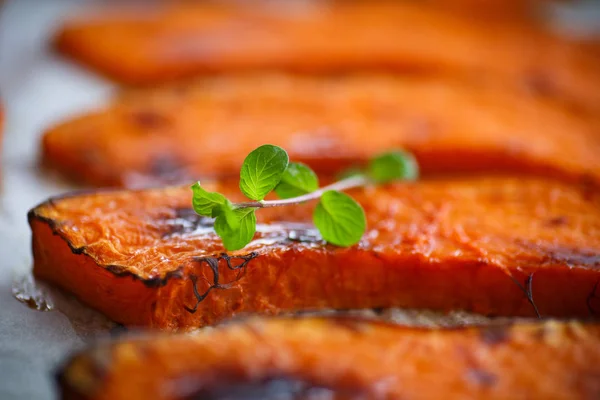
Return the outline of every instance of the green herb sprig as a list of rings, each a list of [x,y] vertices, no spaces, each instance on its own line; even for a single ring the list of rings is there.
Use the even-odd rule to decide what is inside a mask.
[[[402,151],[387,152],[372,159],[365,170],[354,170],[345,178],[330,185],[320,188],[317,175],[306,164],[289,162],[289,157],[285,149],[272,145],[263,145],[251,152],[245,159],[241,169],[239,186],[242,193],[252,201],[237,203],[233,203],[220,193],[206,191],[198,181],[191,187],[193,191],[193,208],[198,215],[215,218],[214,228],[217,235],[222,239],[224,247],[230,251],[242,249],[252,240],[256,230],[256,210],[269,207],[290,206],[314,200],[319,200],[313,215],[313,221],[325,241],[334,245],[345,247],[358,243],[366,230],[366,218],[363,208],[351,197],[341,191],[374,183],[381,184],[396,180],[415,180],[418,175],[418,167],[413,155]],[[263,200],[273,190],[281,200]]]

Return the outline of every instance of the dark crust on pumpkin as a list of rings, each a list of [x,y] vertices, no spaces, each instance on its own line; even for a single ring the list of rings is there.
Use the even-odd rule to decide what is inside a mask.
[[[30,209],[27,215],[28,221],[31,227],[34,220],[42,222],[49,226],[53,233],[61,238],[66,243],[73,254],[86,256],[93,260],[97,266],[106,270],[118,277],[131,277],[132,279],[141,281],[144,285],[150,288],[158,288],[166,285],[171,278],[179,279],[183,278],[183,266],[180,266],[175,270],[167,272],[164,277],[143,278],[136,274],[129,271],[126,267],[119,265],[103,265],[87,252],[86,246],[76,247],[62,234],[58,228],[55,220],[42,216],[38,213],[38,209],[52,205],[54,202],[87,194],[109,193],[120,192],[124,189],[92,189],[90,190],[83,190],[71,192],[52,197]],[[147,191],[148,187],[144,189],[132,190],[135,192]]]

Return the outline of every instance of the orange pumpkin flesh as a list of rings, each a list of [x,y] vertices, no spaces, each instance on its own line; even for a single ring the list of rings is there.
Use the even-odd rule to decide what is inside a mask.
[[[145,399],[150,400],[203,399],[345,399],[501,399],[512,398],[535,399],[591,399],[600,397],[600,325],[574,322],[544,322],[448,329],[427,329],[406,327],[346,318],[255,318],[225,325],[194,335],[153,336],[98,345],[73,357],[62,371],[59,380],[63,398],[93,400]]]
[[[138,186],[185,181],[208,177],[237,176],[242,159],[252,150],[265,143],[280,145],[290,153],[291,159],[305,162],[321,173],[334,173],[351,164],[364,162],[374,155],[392,148],[404,148],[415,153],[425,176],[465,172],[474,173],[501,171],[558,176],[572,179],[587,175],[600,183],[600,118],[574,112],[555,103],[534,99],[509,90],[497,90],[445,80],[402,78],[383,75],[366,75],[333,79],[270,76],[232,77],[200,81],[193,84],[125,93],[106,108],[65,122],[49,130],[43,138],[43,161],[67,175],[94,186]]]
[[[261,210],[257,213],[259,224],[255,239],[245,249],[226,255],[208,220],[197,217],[190,209],[192,192],[186,186],[140,191],[108,191],[54,198],[31,210],[29,217],[33,238],[34,274],[75,294],[80,299],[119,323],[171,330],[184,330],[211,324],[236,314],[253,313],[275,314],[285,311],[328,308],[410,307],[443,310],[463,309],[489,315],[536,316],[534,305],[542,316],[584,317],[600,311],[598,283],[600,279],[600,198],[594,187],[523,178],[468,178],[403,184],[352,191],[352,195],[365,207],[369,227],[360,244],[346,249],[324,244],[311,224],[312,205]],[[224,183],[207,186],[239,200],[237,185]]]
[[[477,81],[486,80],[503,82],[513,87],[526,86],[543,95],[572,99],[581,104],[596,105],[600,103],[600,76],[597,72],[599,48],[595,47],[591,53],[586,46],[552,35],[535,24],[503,18],[496,20],[449,13],[418,3],[386,1],[307,2],[303,7],[284,7],[253,2],[251,6],[202,3],[173,4],[154,9],[147,7],[130,12],[97,12],[92,16],[66,22],[56,37],[56,46],[63,53],[84,64],[127,84],[150,84],[203,73],[244,71],[262,69],[312,73],[350,71],[386,70],[450,75]]]

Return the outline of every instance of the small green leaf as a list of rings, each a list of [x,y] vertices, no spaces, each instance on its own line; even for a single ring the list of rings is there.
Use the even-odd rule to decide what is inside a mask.
[[[225,203],[213,208],[212,217],[215,218],[222,217],[227,224],[228,224],[230,229],[235,230],[239,229],[240,223],[239,219],[233,208],[232,203],[227,199]]]
[[[223,214],[216,217],[214,228],[216,233],[222,239],[224,247],[230,251],[238,250],[243,248],[253,239],[256,228],[256,222],[255,209],[251,208],[242,208],[233,210],[233,214],[238,222],[238,228],[233,230]]]
[[[252,151],[245,159],[240,174],[240,182],[239,186],[242,192],[250,199],[260,201],[280,183],[283,174],[287,167],[289,162],[289,158],[287,152],[278,146],[270,145],[263,145]]]
[[[200,182],[196,182],[191,188],[193,192],[193,197],[192,201],[193,207],[196,213],[203,216],[212,217],[214,216],[214,209],[219,208],[229,202],[222,194],[214,192],[209,192],[202,188]]]
[[[299,196],[316,191],[319,187],[318,177],[312,169],[306,165],[301,163],[290,163],[283,174],[281,181],[275,188],[276,193],[280,198],[285,199]]]
[[[413,155],[409,153],[401,151],[393,151],[381,155],[371,160],[369,164],[368,171],[369,177],[376,182],[380,183],[384,183],[396,180],[414,180],[418,177],[419,171],[417,162]]]
[[[332,244],[344,247],[350,246],[359,242],[366,229],[366,219],[364,211],[360,205],[356,201],[346,194],[336,191],[326,191],[322,196],[314,212],[313,219],[316,226],[325,240]]]
[[[336,175],[337,179],[340,180],[346,179],[352,177],[360,175],[362,175],[366,172],[363,169],[357,166],[352,166],[342,171]]]

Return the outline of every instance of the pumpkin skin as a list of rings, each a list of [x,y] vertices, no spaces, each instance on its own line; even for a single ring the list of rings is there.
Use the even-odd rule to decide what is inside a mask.
[[[28,213],[32,233],[35,276],[51,282],[75,294],[82,301],[122,324],[168,330],[186,330],[216,323],[231,316],[248,313],[277,314],[283,312],[326,308],[343,309],[387,307],[429,308],[442,311],[460,309],[491,316],[536,316],[536,308],[541,316],[572,317],[596,316],[600,309],[598,283],[600,279],[600,197],[594,186],[527,178],[476,178],[472,177],[396,184],[348,192],[364,207],[367,217],[367,231],[359,244],[345,249],[323,243],[311,222],[313,204],[259,210],[256,236],[245,249],[227,254],[212,230],[211,220],[197,217],[191,209],[191,190],[187,187],[91,192],[50,199]],[[205,184],[208,191],[219,191],[235,201],[241,201],[237,182]]]
[[[576,112],[555,102],[533,98],[514,91],[457,82],[448,79],[395,77],[378,73],[327,79],[275,75],[213,78],[186,84],[125,92],[104,109],[82,115],[51,128],[45,133],[42,143],[42,163],[90,186],[114,186],[137,187],[186,182],[207,177],[237,177],[242,161],[249,152],[265,143],[278,145],[287,150],[292,160],[306,163],[320,174],[334,174],[351,165],[364,163],[375,155],[396,148],[406,149],[416,156],[424,177],[454,174],[477,174],[509,172],[521,175],[541,175],[576,180],[584,176],[600,183],[600,119],[590,114]]]
[[[544,321],[457,328],[416,328],[348,318],[314,318],[255,318],[230,323],[192,335],[168,335],[148,336],[97,345],[74,356],[59,373],[59,382],[63,399],[110,400],[141,398],[150,400],[203,399],[268,399],[272,398],[309,399],[308,393],[325,395],[326,399],[433,399],[504,399],[509,398],[590,399],[599,397],[600,325],[593,323]]]

